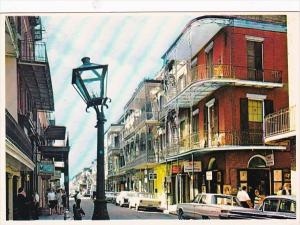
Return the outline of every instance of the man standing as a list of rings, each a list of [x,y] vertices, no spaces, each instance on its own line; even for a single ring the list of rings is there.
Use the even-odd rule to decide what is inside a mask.
[[[18,190],[17,200],[16,202],[17,216],[16,220],[29,220],[29,209],[30,209],[29,205],[29,201],[28,201],[26,196],[26,192],[25,192],[23,187],[20,187]]]
[[[252,208],[252,205],[251,200],[246,190],[247,190],[246,186],[243,186],[241,191],[240,189],[237,194],[237,197],[238,199],[241,203],[243,207],[248,208]]]

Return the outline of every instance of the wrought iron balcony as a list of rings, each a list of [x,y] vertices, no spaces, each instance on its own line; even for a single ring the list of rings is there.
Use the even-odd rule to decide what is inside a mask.
[[[180,153],[190,150],[194,149],[215,148],[221,147],[240,146],[260,146],[264,145],[263,138],[263,130],[236,131],[222,131],[215,133],[209,133],[211,134],[201,132],[197,133],[190,134],[180,138],[177,142],[175,141],[171,143],[166,147],[165,152],[165,156],[173,156]]]
[[[19,42],[20,55],[19,60],[20,58],[20,62],[27,63],[40,63],[45,64],[43,63],[48,63],[47,52],[46,47],[46,43],[42,42],[22,41]]]
[[[202,99],[209,95],[214,91],[221,87],[226,85],[241,86],[250,86],[266,88],[282,87],[282,71],[270,69],[259,70],[242,66],[221,64],[213,65],[199,65],[192,68],[187,64],[181,66],[181,67],[177,72],[172,70],[165,75],[167,87],[167,105],[173,104],[177,104],[181,107],[188,107],[197,103]],[[180,74],[184,74],[179,79],[175,78]]]
[[[154,153],[150,153],[146,154],[146,152],[141,153],[143,154],[137,155],[131,155],[127,162],[125,166],[127,170],[128,169],[133,168],[143,164],[150,163],[154,163],[158,162],[155,157]]]
[[[265,117],[265,139],[267,142],[267,139],[275,136],[287,134],[291,132],[297,131],[296,130],[296,123],[295,106],[291,106],[293,107],[283,109],[277,112],[270,114]]]
[[[108,156],[109,155],[119,155],[121,151],[121,147],[120,143],[113,143],[109,145],[107,149]]]
[[[30,140],[18,123],[15,120],[10,113],[6,110],[6,138],[10,141],[23,153],[29,158],[31,159],[33,158],[33,154],[32,147]]]
[[[134,116],[133,122],[132,122],[131,126],[126,127],[125,125],[124,132],[124,136],[126,137],[130,135],[134,130],[142,124],[145,123],[151,123],[158,124],[159,122],[159,112],[144,112],[137,116]]]

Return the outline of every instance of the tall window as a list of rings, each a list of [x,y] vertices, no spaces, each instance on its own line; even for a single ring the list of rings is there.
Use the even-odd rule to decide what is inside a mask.
[[[251,41],[247,41],[247,55],[248,75],[248,79],[251,80],[262,81],[263,79],[263,70],[262,51],[262,42]]]
[[[250,100],[249,98],[248,105],[248,121],[251,122],[262,122],[263,118],[263,103],[262,101],[254,100]]]

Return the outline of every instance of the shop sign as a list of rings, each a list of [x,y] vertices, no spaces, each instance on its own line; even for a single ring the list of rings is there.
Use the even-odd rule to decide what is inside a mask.
[[[184,161],[184,172],[200,172],[202,171],[201,162],[202,161],[194,161],[194,169],[193,167],[193,163],[191,162],[186,161],[185,163]]]
[[[157,174],[155,173],[149,173],[149,180],[156,180],[157,178]]]
[[[207,171],[206,174],[206,180],[212,180],[212,171]]]
[[[43,161],[39,163],[38,164],[38,175],[54,175],[54,163],[51,161]]]
[[[176,174],[181,172],[181,166],[179,165],[172,165],[172,173],[176,173]]]
[[[274,164],[274,155],[272,154],[267,155],[265,156],[266,162],[266,166],[273,166]]]

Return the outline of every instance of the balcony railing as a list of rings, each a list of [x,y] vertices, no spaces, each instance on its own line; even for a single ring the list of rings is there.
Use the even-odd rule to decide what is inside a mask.
[[[222,131],[215,133],[207,134],[209,133],[195,133],[191,134],[181,137],[177,143],[170,143],[165,150],[165,154],[168,156],[172,156],[192,149],[213,148],[221,147],[238,146],[248,146],[250,145],[259,146],[264,144],[263,139],[263,130],[250,130],[248,131]]]
[[[21,41],[20,41],[19,45],[20,53],[20,61],[30,63],[47,63],[48,61],[46,48],[46,44],[43,42],[22,41]]]
[[[273,136],[282,134],[294,131],[296,130],[295,110],[295,106],[291,106],[293,107],[283,109],[277,112],[270,114],[265,117],[265,137],[267,138]]]
[[[20,126],[15,120],[10,113],[6,110],[6,138],[9,140],[17,147],[27,156],[28,156],[31,160],[33,156],[32,147],[30,141],[30,140],[27,136],[24,131]]]
[[[131,126],[129,127],[125,127],[124,135],[125,137],[132,133],[135,129],[137,127],[142,123],[147,122],[152,122],[150,121],[158,122],[159,118],[159,112],[143,112],[141,115],[137,116],[134,117],[134,120]]]
[[[181,92],[188,86],[194,82],[199,81],[210,80],[234,79],[238,80],[257,81],[263,82],[282,83],[282,71],[270,69],[265,69],[259,70],[252,68],[250,68],[243,66],[221,64],[213,65],[199,65],[189,69],[189,64],[186,64],[187,69],[186,71],[185,78],[180,81],[178,80],[174,86],[168,86],[168,93],[167,100],[171,99]],[[173,83],[175,81],[169,79],[176,77],[176,73],[172,75],[166,75],[169,80],[169,84]]]
[[[152,163],[156,162],[156,159],[154,153],[148,153],[148,155],[145,153],[143,153],[137,156],[130,157],[130,160],[126,163],[125,167],[127,168],[131,168],[145,163]]]

